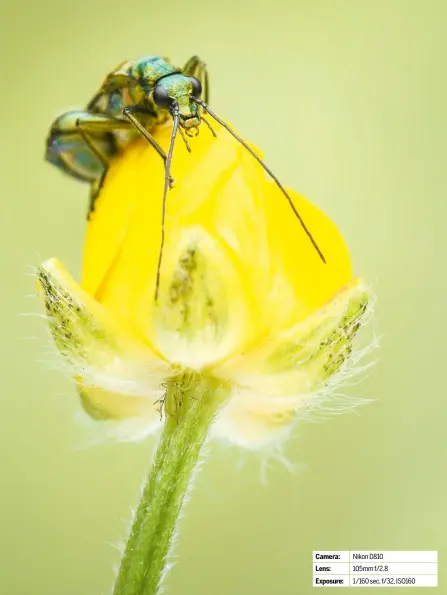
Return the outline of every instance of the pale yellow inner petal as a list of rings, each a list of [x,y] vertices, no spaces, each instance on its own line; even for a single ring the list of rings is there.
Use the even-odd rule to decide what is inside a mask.
[[[198,370],[210,367],[239,349],[256,324],[255,312],[249,307],[254,301],[251,286],[244,277],[240,263],[227,244],[201,227],[172,228],[171,239],[166,248],[158,302],[147,330],[160,351],[171,363]]]

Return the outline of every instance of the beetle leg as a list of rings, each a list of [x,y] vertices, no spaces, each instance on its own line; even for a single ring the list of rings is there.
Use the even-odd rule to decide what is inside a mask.
[[[127,106],[123,111],[124,116],[133,124],[147,141],[152,145],[163,160],[166,168],[167,159],[167,155],[159,144],[155,139],[139,121],[133,114],[153,114],[149,110],[136,106]],[[174,186],[175,180],[169,175],[169,187],[171,188]]]
[[[201,82],[203,98],[206,103],[209,103],[209,80],[208,71],[205,63],[199,57],[195,55],[189,59],[182,70],[182,73],[187,76],[192,76],[196,78]]]
[[[88,212],[88,218],[93,211],[96,199],[101,189],[109,167],[109,160],[103,153],[100,148],[95,142],[95,136],[99,133],[109,133],[115,130],[128,128],[127,123],[118,121],[109,117],[98,114],[93,114],[86,112],[77,118],[76,123],[76,127],[87,146],[103,165],[104,169],[102,175],[92,182],[90,193],[90,200]]]
[[[167,158],[166,154],[162,148],[155,139],[139,121],[133,114],[137,113],[142,114],[153,114],[148,110],[135,106],[128,106],[123,109],[123,114],[138,130],[142,135],[155,149],[165,163]]]
[[[84,115],[79,117],[76,121],[76,126],[81,136],[86,144],[92,152],[99,160],[103,165],[106,172],[109,165],[109,161],[106,155],[104,154],[91,136],[91,133],[97,133],[102,131],[107,132],[111,131],[109,118],[87,113]]]
[[[85,143],[96,157],[100,160],[104,167],[102,175],[92,182],[90,196],[90,201],[88,215],[89,217],[94,209],[96,199],[101,189],[109,167],[109,160],[102,152],[95,140],[102,134],[107,134],[122,130],[127,130],[131,127],[130,123],[115,118],[100,114],[85,112],[78,117],[76,121],[76,126]]]

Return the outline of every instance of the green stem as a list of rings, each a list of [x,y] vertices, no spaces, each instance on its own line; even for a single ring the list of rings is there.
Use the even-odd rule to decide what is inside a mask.
[[[163,406],[166,418],[164,428],[152,466],[139,504],[114,588],[113,595],[154,595],[158,592],[167,570],[168,560],[179,517],[208,433],[217,412],[227,396],[227,390],[215,380],[202,378],[197,375],[188,374],[171,380],[168,384]]]

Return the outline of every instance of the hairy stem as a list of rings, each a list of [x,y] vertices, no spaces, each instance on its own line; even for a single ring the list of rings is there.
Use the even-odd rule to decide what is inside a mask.
[[[184,374],[169,381],[163,405],[166,420],[155,458],[142,494],[114,588],[113,595],[156,595],[168,570],[168,559],[176,529],[188,489],[198,464],[204,443],[215,416],[227,396],[227,389],[216,381],[200,377],[194,374]]]

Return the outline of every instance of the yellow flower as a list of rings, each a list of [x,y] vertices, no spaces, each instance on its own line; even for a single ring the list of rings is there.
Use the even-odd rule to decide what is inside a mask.
[[[253,449],[274,443],[286,435],[301,412],[343,369],[351,355],[352,342],[367,312],[369,293],[363,281],[352,277],[349,254],[337,228],[321,211],[293,191],[290,195],[328,262],[324,265],[280,191],[246,150],[223,130],[215,140],[205,128],[192,142],[191,155],[179,139],[176,143],[172,172],[177,184],[168,194],[166,232],[158,299],[154,301],[157,261],[159,256],[163,163],[147,142],[137,142],[113,163],[88,224],[81,286],[76,283],[55,258],[41,265],[38,273],[53,336],[79,386],[83,407],[96,420],[120,422],[125,437],[147,435],[160,424],[160,411],[166,382],[185,369],[215,378],[231,389],[230,399],[215,423],[214,434]],[[159,129],[155,135],[161,146],[168,146],[170,127]]]

